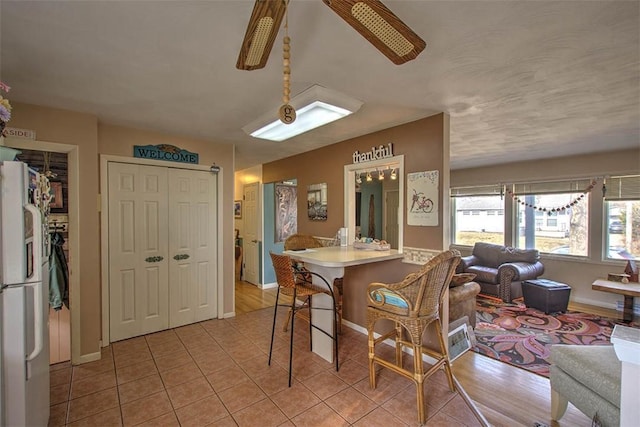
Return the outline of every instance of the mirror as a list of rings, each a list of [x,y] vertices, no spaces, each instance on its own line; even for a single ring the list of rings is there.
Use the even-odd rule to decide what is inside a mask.
[[[313,184],[308,186],[307,193],[307,199],[308,219],[314,221],[327,221],[327,183],[321,183],[319,184]]]
[[[403,244],[404,181],[404,156],[400,155],[375,161],[345,165],[344,170],[344,188],[345,202],[344,223],[349,231],[349,236],[362,236],[367,237],[371,235],[381,240],[385,240],[391,244],[391,248],[401,251]]]

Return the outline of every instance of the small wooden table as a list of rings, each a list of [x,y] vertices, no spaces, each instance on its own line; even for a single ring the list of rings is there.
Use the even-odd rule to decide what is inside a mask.
[[[611,281],[602,279],[598,279],[593,282],[592,289],[595,290],[619,294],[624,296],[623,321],[628,323],[633,320],[633,308],[634,297],[640,297],[640,283],[624,283]]]

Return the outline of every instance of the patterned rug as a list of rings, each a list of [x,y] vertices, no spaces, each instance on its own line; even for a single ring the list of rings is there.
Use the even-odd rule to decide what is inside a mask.
[[[550,346],[554,344],[597,345],[610,345],[610,337],[615,324],[623,324],[621,321],[578,312],[568,312],[547,315],[543,312],[526,306],[517,300],[510,304],[494,299],[477,296],[477,319],[475,333],[477,344],[473,351],[547,377],[549,376],[549,360]],[[627,326],[640,327],[637,322]]]

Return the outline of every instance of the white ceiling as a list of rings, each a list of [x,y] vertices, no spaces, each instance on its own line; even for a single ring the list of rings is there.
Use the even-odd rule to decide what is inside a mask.
[[[269,110],[277,111],[282,97],[282,37],[278,38],[265,70],[240,71],[234,67],[254,1],[247,0],[213,1],[0,1],[1,49],[0,78],[13,88],[7,97],[12,100],[90,113],[103,122],[170,133],[236,145],[236,170],[271,161],[444,111],[451,115],[451,156],[453,169],[640,146],[640,1],[385,1],[386,5],[428,43],[416,60],[397,67],[319,0],[291,0],[289,17],[292,57],[292,94],[298,93],[315,83],[339,91],[365,102],[358,114],[281,143],[252,139],[240,128]]]

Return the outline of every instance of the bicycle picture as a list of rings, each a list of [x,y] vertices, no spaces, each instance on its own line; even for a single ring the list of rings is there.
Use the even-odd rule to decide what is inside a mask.
[[[434,205],[431,199],[426,197],[423,192],[417,192],[414,188],[414,194],[412,198],[412,204],[409,212],[416,213],[431,213],[433,209]]]

